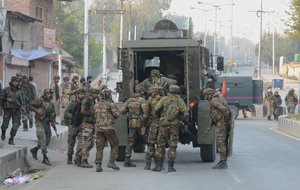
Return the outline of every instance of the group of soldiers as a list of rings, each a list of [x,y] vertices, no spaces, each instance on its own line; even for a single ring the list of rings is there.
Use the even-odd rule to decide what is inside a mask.
[[[12,119],[12,127],[10,131],[10,137],[8,141],[9,145],[14,145],[14,137],[16,136],[18,128],[21,126],[21,120],[22,122],[24,131],[28,131],[28,120],[29,122],[29,127],[32,128],[33,126],[33,115],[26,107],[30,102],[37,98],[37,90],[35,85],[29,81],[28,76],[24,75],[17,74],[16,76],[12,76],[8,86],[2,90],[0,99],[1,101],[1,107],[3,111],[3,121],[1,127],[2,132],[1,135],[1,139],[4,141],[6,138],[6,131],[8,128],[10,120]],[[34,78],[30,77],[32,81],[32,79]]]
[[[278,121],[278,118],[280,114],[280,107],[282,103],[282,101],[281,97],[278,92],[279,91],[272,92],[272,87],[269,87],[265,93],[264,102],[265,105],[267,109],[267,119],[271,121],[271,117],[273,114],[274,120]],[[298,99],[294,89],[290,89],[288,93],[285,97],[285,102],[287,109],[288,114],[291,114],[295,113],[295,108],[298,103]]]
[[[180,122],[184,123],[185,128],[188,128],[189,116],[188,109],[184,101],[180,96],[180,87],[176,85],[176,80],[160,76],[160,71],[154,68],[151,72],[150,77],[136,85],[132,97],[128,98],[119,111],[115,106],[112,99],[111,90],[105,85],[99,84],[98,88],[91,88],[91,77],[88,77],[86,82],[82,78],[78,85],[78,76],[73,76],[71,84],[68,77],[64,77],[63,82],[60,86],[58,85],[59,77],[55,76],[54,81],[49,89],[45,89],[43,94],[39,99],[35,96],[25,101],[23,94],[29,92],[22,92],[19,82],[14,76],[10,82],[10,86],[4,89],[1,97],[4,113],[4,118],[2,126],[2,134],[1,138],[5,140],[5,132],[7,128],[9,119],[13,116],[13,124],[9,144],[13,144],[13,139],[20,124],[20,116],[16,116],[19,110],[23,108],[28,112],[35,112],[35,124],[37,132],[38,143],[36,147],[29,149],[34,159],[38,159],[37,153],[40,148],[43,156],[42,164],[51,165],[47,155],[47,146],[49,145],[51,137],[51,127],[56,131],[56,115],[60,113],[61,121],[61,125],[68,125],[68,141],[67,164],[75,164],[83,168],[92,168],[93,166],[88,163],[89,153],[96,142],[96,172],[102,172],[103,150],[108,140],[111,148],[109,160],[107,167],[117,170],[121,169],[115,163],[119,150],[119,142],[113,127],[114,120],[118,118],[120,114],[126,114],[129,122],[129,130],[128,141],[125,152],[125,156],[124,167],[137,167],[131,161],[133,147],[139,134],[147,137],[147,152],[145,156],[145,170],[150,170],[152,159],[156,166],[151,170],[158,172],[164,169],[163,165],[167,146],[168,172],[175,172],[174,164],[176,157],[176,151],[179,140],[179,132]],[[209,110],[213,123],[217,128],[217,145],[220,156],[220,162],[212,168],[217,169],[222,169],[227,168],[226,136],[228,132],[228,121],[230,116],[230,112],[225,101],[212,89],[208,88],[203,91],[203,97],[209,101],[211,106]],[[77,140],[76,151],[73,150]]]

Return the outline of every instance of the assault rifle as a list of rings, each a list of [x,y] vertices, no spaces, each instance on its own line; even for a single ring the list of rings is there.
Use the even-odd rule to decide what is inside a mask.
[[[49,122],[51,125],[51,126],[55,132],[56,136],[58,137],[59,136],[57,132],[57,129],[55,125],[56,122],[54,116],[53,118],[50,112],[51,111],[47,109],[45,110],[46,114],[47,119],[48,117]]]

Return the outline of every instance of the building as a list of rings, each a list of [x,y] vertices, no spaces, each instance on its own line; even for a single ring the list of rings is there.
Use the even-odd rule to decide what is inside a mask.
[[[54,13],[54,0],[2,0],[2,6],[0,20],[0,36],[1,40],[0,47],[1,54],[0,65],[3,69],[0,72],[0,77],[4,82],[4,86],[8,85],[10,78],[18,73],[33,76],[34,80],[37,84],[38,88],[40,91],[49,86],[54,75],[57,75],[58,71],[58,52],[66,52],[62,50],[60,51],[56,43],[56,37]],[[71,56],[66,53],[63,53],[69,56],[62,56],[62,76],[69,76],[75,66]]]

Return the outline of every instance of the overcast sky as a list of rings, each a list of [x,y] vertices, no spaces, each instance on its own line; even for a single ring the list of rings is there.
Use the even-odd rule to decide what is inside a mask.
[[[257,16],[255,12],[248,12],[251,11],[256,11],[260,9],[261,0],[233,0],[234,3],[233,12],[233,35],[250,39],[254,42],[259,42],[259,26],[260,20]],[[172,0],[170,11],[172,13],[176,13],[180,15],[184,15],[192,18],[194,25],[194,32],[200,31],[204,32],[204,25],[205,21],[204,16],[204,11],[194,9],[192,11],[191,7],[195,7],[201,9],[211,10],[207,12],[207,31],[212,35],[215,29],[214,25],[215,15],[215,10],[212,6],[200,4],[198,4],[199,0]],[[265,13],[263,16],[263,31],[272,30],[275,22],[275,24],[277,31],[283,31],[285,27],[284,22],[283,24],[282,19],[287,19],[288,17],[285,11],[288,11],[290,6],[290,0],[263,0],[263,6],[264,11],[275,11],[274,20],[273,19],[273,14],[269,13]],[[217,11],[218,19],[217,33],[221,33],[228,40],[230,36],[230,32],[231,6],[227,5],[228,6],[221,6],[221,9]],[[207,2],[215,5],[226,4],[230,4],[232,0],[200,0],[203,2]]]

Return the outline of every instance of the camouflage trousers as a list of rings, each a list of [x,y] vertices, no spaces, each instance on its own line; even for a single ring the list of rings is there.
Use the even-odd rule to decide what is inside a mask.
[[[74,148],[76,141],[77,138],[77,141],[81,140],[81,134],[80,136],[81,130],[82,130],[80,126],[74,127],[76,126],[70,126],[68,132],[68,151],[67,153],[68,157],[72,157],[74,153]],[[77,148],[78,150],[78,145]]]
[[[270,117],[273,113],[273,106],[272,102],[267,101],[266,100],[265,105],[267,109],[267,117]]]
[[[130,158],[131,156],[133,147],[136,141],[138,136],[140,133],[140,128],[137,128],[129,127],[128,141],[125,151],[125,157]]]
[[[114,161],[117,159],[119,150],[119,143],[118,139],[114,130],[110,129],[108,130],[100,130],[96,131],[96,147],[97,151],[96,152],[96,157],[95,162],[96,164],[100,164],[102,163],[103,155],[103,151],[107,140],[109,143],[111,148],[110,153],[110,158],[108,158],[112,161]]]
[[[228,130],[226,125],[226,121],[224,120],[220,120],[222,121],[217,122],[216,133],[216,137],[217,149],[220,155],[221,159],[227,157],[227,141],[226,143],[227,137],[227,130]]]
[[[35,122],[36,130],[36,135],[38,140],[38,144],[41,148],[43,156],[45,154],[47,154],[47,146],[49,145],[51,138],[52,134],[50,125],[48,123],[48,125],[44,123],[37,121]]]
[[[94,125],[86,122],[83,122],[82,137],[82,160],[88,160],[89,156],[90,149],[91,150],[94,146],[94,138],[95,132]]]
[[[161,126],[159,129],[157,140],[158,146],[157,144],[157,149],[155,153],[155,156],[158,160],[163,161],[165,157],[165,149],[167,144],[169,145],[168,154],[168,159],[172,161],[174,161],[176,158],[176,153],[177,145],[179,141],[179,126],[175,125],[170,125],[172,126]]]
[[[28,129],[28,120],[29,122],[29,126],[32,127],[33,125],[33,112],[26,110],[26,112],[22,111],[21,114],[21,118],[23,126],[24,129]]]
[[[82,124],[80,127],[79,133],[78,131],[77,142],[75,156],[74,160],[75,159],[77,159],[81,160],[82,156],[82,132],[83,134],[82,130],[83,132],[82,128]]]
[[[287,109],[288,113],[293,113],[291,114],[295,113],[295,105],[291,105],[287,106]]]
[[[8,110],[4,110],[3,120],[2,125],[1,127],[2,131],[6,131],[9,125],[10,119],[12,119],[12,127],[10,133],[10,134],[12,138],[15,137],[16,134],[18,129],[21,124],[20,122],[21,118],[21,114],[19,110],[18,111]]]
[[[55,112],[57,116],[60,115],[60,105],[59,100],[55,101],[54,99],[53,101],[55,109]]]
[[[149,130],[148,137],[147,151],[145,157],[146,160],[152,160],[150,159],[154,158],[155,154],[155,150],[156,150],[155,146],[157,143],[157,139],[159,126],[157,125],[152,125]]]
[[[62,103],[60,105],[60,116],[62,122],[64,119],[64,114],[67,107],[69,103],[69,98],[63,97],[62,99]]]

